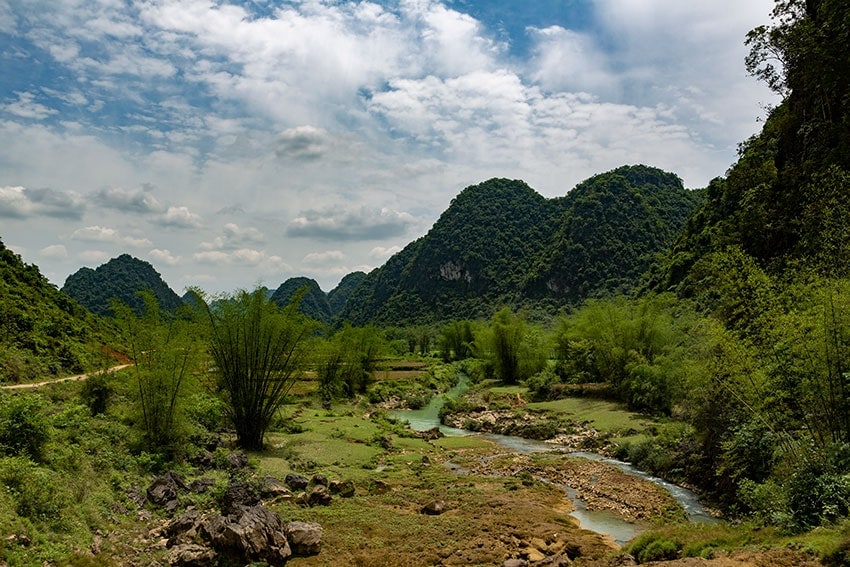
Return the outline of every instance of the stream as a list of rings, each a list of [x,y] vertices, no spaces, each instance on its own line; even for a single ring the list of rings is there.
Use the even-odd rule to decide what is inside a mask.
[[[391,416],[408,423],[412,430],[423,431],[437,427],[445,436],[476,436],[490,440],[510,451],[522,454],[559,451],[558,446],[540,441],[511,436],[476,432],[444,426],[439,420],[439,412],[447,399],[454,399],[464,393],[469,387],[469,379],[464,375],[457,385],[443,395],[436,396],[425,406],[417,410],[399,410],[390,412]],[[570,515],[577,519],[582,528],[608,535],[619,545],[623,545],[645,530],[646,526],[625,521],[612,512],[588,510],[583,502],[576,497],[576,490],[562,485],[573,504],[575,509]],[[697,496],[694,492],[638,470],[628,463],[589,452],[570,452],[561,450],[566,455],[602,462],[618,468],[622,471],[654,483],[665,489],[681,505],[690,521],[714,524],[717,520],[708,514],[699,502]]]

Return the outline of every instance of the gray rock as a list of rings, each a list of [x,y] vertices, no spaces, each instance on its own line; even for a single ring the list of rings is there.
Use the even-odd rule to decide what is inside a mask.
[[[331,494],[336,494],[344,498],[349,498],[354,496],[355,492],[355,486],[353,481],[349,480],[341,481],[335,480],[330,482],[329,487]]]
[[[446,503],[441,500],[435,500],[428,503],[421,509],[421,513],[429,515],[440,515],[445,511],[446,507]]]
[[[262,481],[260,488],[260,493],[263,498],[276,498],[284,496],[288,496],[292,494],[290,490],[279,480],[270,476],[266,476]]]
[[[200,494],[205,493],[216,484],[215,479],[210,478],[206,477],[202,477],[195,480],[191,482],[188,486],[188,490],[194,493]]]
[[[248,456],[244,453],[239,451],[235,451],[228,454],[226,457],[227,466],[232,469],[241,469],[247,467],[249,463]]]
[[[306,556],[318,554],[321,550],[321,539],[323,531],[321,525],[314,523],[308,523],[297,521],[292,521],[285,525],[285,530],[290,547],[294,556]]]
[[[272,565],[283,565],[292,553],[285,532],[283,522],[277,514],[262,505],[243,507],[226,516],[215,515],[206,519],[199,525],[198,533],[207,541],[212,548],[236,562],[241,563],[256,561],[264,561]]]
[[[328,479],[325,475],[321,474],[316,474],[312,477],[311,482],[315,485],[328,486]]]
[[[520,559],[508,559],[503,563],[503,567],[526,567],[528,564],[526,560]]]
[[[307,499],[308,505],[313,506],[319,505],[326,506],[330,504],[332,500],[332,497],[327,487],[320,485],[315,485],[308,494]]]
[[[301,475],[293,473],[288,473],[285,478],[285,483],[291,490],[296,491],[302,490],[306,489],[309,484],[309,480],[305,477]]]
[[[146,490],[147,499],[152,503],[159,506],[163,506],[172,501],[176,501],[178,495],[178,491],[187,489],[185,482],[181,476],[171,471],[169,471],[157,477]]]
[[[249,507],[257,505],[261,502],[260,494],[252,487],[246,483],[242,482],[237,482],[229,485],[223,497],[222,506],[222,510],[226,513],[231,513],[242,507]]]
[[[214,565],[216,554],[213,550],[197,544],[189,543],[176,546],[171,549],[164,558],[167,564],[173,567],[207,567]]]

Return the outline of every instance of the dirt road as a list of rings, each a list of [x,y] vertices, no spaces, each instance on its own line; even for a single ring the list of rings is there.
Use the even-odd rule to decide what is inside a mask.
[[[97,373],[93,372],[92,373],[82,374],[32,383],[16,384],[0,386],[0,389],[31,389],[40,387],[45,385],[58,383],[62,382],[86,380],[90,375]],[[131,364],[121,364],[108,369],[107,372],[114,372],[131,366]]]

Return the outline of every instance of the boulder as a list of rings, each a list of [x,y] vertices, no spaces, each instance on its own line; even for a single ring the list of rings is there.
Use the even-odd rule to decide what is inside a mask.
[[[307,502],[309,506],[314,506],[319,505],[326,506],[331,503],[332,497],[327,487],[321,485],[317,485],[312,488],[307,497]]]
[[[319,485],[328,486],[328,479],[325,475],[321,474],[316,474],[312,477],[311,482],[315,485]]]
[[[226,457],[226,461],[228,468],[235,469],[242,469],[248,466],[249,462],[248,457],[245,453],[238,451],[229,453]]]
[[[446,507],[446,503],[442,500],[435,500],[425,505],[421,510],[421,514],[432,515],[440,515],[445,511]]]
[[[242,507],[249,507],[257,505],[261,502],[260,494],[251,486],[243,481],[230,484],[224,494],[222,504],[222,511],[226,513],[231,513]]]
[[[355,486],[352,480],[347,480],[343,481],[336,480],[329,482],[329,489],[332,494],[336,494],[344,498],[349,498],[354,496],[355,492]]]
[[[170,549],[164,559],[167,564],[173,567],[208,567],[215,564],[216,553],[213,550],[197,544],[189,543],[176,546]]]
[[[243,507],[226,516],[217,515],[204,519],[199,528],[199,534],[219,553],[241,564],[255,561],[268,563],[272,565],[283,565],[292,553],[288,543],[283,523],[278,515],[262,505]]]
[[[291,496],[291,491],[279,480],[270,476],[263,477],[260,487],[260,495],[264,498],[270,498],[272,499],[282,497]]]
[[[158,506],[164,506],[172,501],[176,504],[178,495],[178,491],[187,489],[187,485],[182,477],[172,471],[167,472],[155,478],[146,491],[147,500]]]
[[[309,480],[304,476],[293,473],[288,473],[285,478],[285,483],[291,490],[296,491],[303,490],[307,488],[309,484]]]
[[[306,556],[318,554],[321,550],[321,539],[323,530],[319,524],[296,521],[292,521],[285,525],[285,530],[293,555],[298,556]]]
[[[216,480],[208,477],[203,477],[195,480],[191,482],[188,486],[188,490],[194,493],[200,494],[205,493],[216,484]]]

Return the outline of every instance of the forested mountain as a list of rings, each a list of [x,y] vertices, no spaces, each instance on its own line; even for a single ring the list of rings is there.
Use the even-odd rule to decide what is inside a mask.
[[[270,299],[278,305],[284,307],[289,304],[295,295],[304,287],[305,292],[300,301],[299,311],[305,315],[321,323],[330,324],[333,319],[333,313],[327,295],[320,289],[319,285],[315,280],[304,277],[295,277],[285,280],[272,294]]]
[[[52,375],[78,373],[95,364],[100,352],[99,323],[94,316],[72,299],[47,281],[36,266],[26,264],[0,241],[0,382],[19,382]]]
[[[520,306],[545,297],[559,305],[567,305],[597,292],[630,289],[655,256],[669,245],[697,200],[693,192],[685,190],[677,176],[644,165],[619,168],[585,181],[563,198],[546,199],[520,180],[494,179],[463,189],[426,235],[412,243],[383,266],[367,275],[341,312],[341,317],[356,323],[401,323],[487,317],[500,305]]]
[[[145,305],[138,292],[150,289],[163,309],[174,309],[182,305],[182,300],[164,281],[151,264],[125,253],[94,269],[84,267],[67,277],[62,290],[92,312],[101,315],[110,315],[110,300],[118,299],[129,305],[139,314]]]
[[[328,300],[330,304],[333,315],[339,314],[343,309],[349,298],[354,291],[360,284],[366,276],[366,272],[358,271],[350,273],[343,277],[336,287],[328,293]]]
[[[752,51],[747,60],[748,69],[785,98],[781,104],[772,109],[761,132],[741,145],[739,161],[723,177],[712,180],[704,203],[689,222],[661,270],[653,273],[653,284],[660,289],[678,288],[685,293],[698,293],[694,286],[702,279],[712,254],[735,246],[771,275],[807,270],[822,276],[843,277],[850,274],[850,73],[848,10],[846,2],[835,0],[810,0],[778,3],[774,15],[778,24],[754,29],[747,38]]]
[[[573,303],[597,294],[630,290],[651,264],[657,254],[670,246],[698,200],[699,193],[685,190],[679,176],[646,166],[626,166],[591,178],[579,184],[556,204],[562,211],[557,230],[529,278],[528,291],[535,297],[555,296]]]

